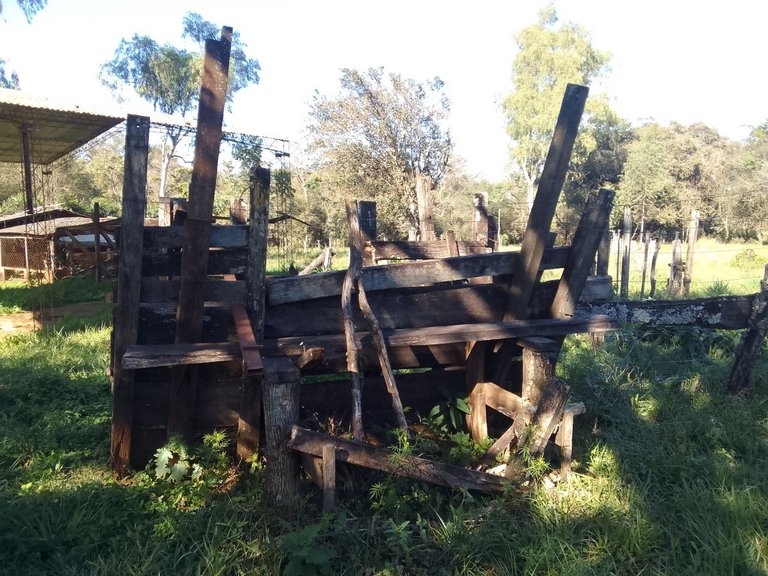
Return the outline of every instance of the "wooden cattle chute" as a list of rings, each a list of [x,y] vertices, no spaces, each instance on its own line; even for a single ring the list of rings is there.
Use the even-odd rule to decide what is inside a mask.
[[[434,404],[437,383],[466,391],[473,409],[468,425],[474,437],[499,435],[481,464],[486,467],[511,447],[525,443],[536,454],[551,442],[560,448],[564,473],[568,471],[574,417],[584,411],[583,405],[570,402],[568,385],[553,378],[554,366],[566,334],[615,330],[621,323],[650,313],[635,307],[649,303],[595,303],[602,287],[610,287],[610,278],[590,276],[611,208],[613,193],[603,189],[588,201],[571,246],[552,247],[551,223],[586,94],[584,87],[569,86],[521,251],[499,253],[452,238],[421,243],[378,243],[369,225],[375,206],[363,201],[349,206],[355,266],[346,271],[272,279],[265,277],[270,172],[261,168],[252,171],[249,225],[209,227],[204,269],[195,282],[200,287],[199,338],[179,339],[179,296],[186,281],[180,250],[193,227],[144,227],[148,118],[128,118],[125,188],[112,359],[114,398],[111,463],[118,474],[143,465],[173,433],[193,438],[213,429],[231,430],[240,459],[262,448],[267,460],[267,487],[276,502],[295,497],[298,487],[299,452],[310,473],[324,488],[326,506],[332,506],[336,460],[442,484],[488,491],[500,490],[521,476],[513,461],[504,478],[479,470],[456,469],[437,462],[407,457],[394,464],[389,451],[366,444],[369,419],[404,428],[398,405]],[[677,317],[671,310],[659,315],[661,323],[699,322],[714,327],[745,328],[750,315],[752,298],[710,300]],[[355,425],[359,441],[337,438],[301,426],[313,415],[325,410]],[[348,374],[357,374],[361,406],[355,409]],[[387,253],[398,260],[409,254],[412,262],[371,265]],[[543,271],[562,270],[558,280],[541,281]],[[304,377],[339,374],[338,380],[319,382]]]

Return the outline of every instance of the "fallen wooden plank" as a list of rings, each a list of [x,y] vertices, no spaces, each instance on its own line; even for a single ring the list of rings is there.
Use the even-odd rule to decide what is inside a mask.
[[[391,289],[430,286],[442,283],[460,281],[475,277],[511,274],[520,256],[520,252],[500,252],[502,253],[481,254],[407,263],[366,267],[362,272],[362,279],[368,292]],[[340,295],[345,271],[336,271],[304,276],[279,278],[268,281],[267,286],[270,305],[275,305]],[[553,248],[546,251],[541,264],[542,269],[554,269],[563,267],[567,258],[568,248]],[[445,247],[445,242],[438,242],[441,246]]]
[[[240,346],[238,342],[226,342],[222,343],[202,343],[151,345],[138,345],[128,346],[122,357],[122,369],[134,369],[201,364],[233,361],[241,359]]]
[[[330,445],[334,447],[336,459],[348,463],[446,487],[470,489],[485,492],[497,492],[502,491],[509,486],[509,482],[501,477],[412,456],[398,455],[387,449],[378,448],[312,431],[293,425],[289,446],[297,451],[321,457],[325,446]]]

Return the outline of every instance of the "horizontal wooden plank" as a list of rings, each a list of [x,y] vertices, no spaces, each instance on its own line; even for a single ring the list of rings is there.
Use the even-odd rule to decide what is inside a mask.
[[[247,266],[247,248],[216,249],[209,250],[208,275],[235,274],[241,275],[245,273]],[[142,258],[142,276],[160,276],[179,275],[181,267],[181,252],[177,251],[162,253],[158,251],[147,251]]]
[[[184,227],[178,226],[161,227],[157,226],[144,226],[143,245],[144,250],[181,248],[183,243]],[[229,226],[211,225],[209,246],[216,248],[245,248],[248,244],[248,226]]]
[[[176,313],[176,303],[172,302],[162,303],[142,303],[139,307],[139,330],[137,344],[143,345],[156,344],[170,344],[175,341]],[[230,340],[234,330],[229,303],[215,302],[206,302],[204,306],[202,342],[209,342],[216,343]]]
[[[137,345],[129,346],[122,358],[122,368],[127,369],[139,369],[172,366],[227,362],[241,358],[240,345],[236,342],[218,343],[170,344],[162,345]]]
[[[515,263],[520,257],[520,252],[500,252],[502,253],[480,254],[424,261],[366,267],[362,273],[362,281],[368,294],[382,290],[432,286],[445,283],[461,281],[471,278],[512,274]],[[345,271],[336,271],[306,276],[299,276],[275,279],[267,283],[269,305],[275,305],[340,295]],[[564,266],[569,248],[553,248],[546,251],[542,264],[542,270],[560,268]]]
[[[386,448],[375,448],[369,445],[350,441],[313,431],[293,425],[289,446],[295,450],[315,456],[322,456],[322,447],[329,444],[334,447],[336,459],[347,463],[398,475],[447,487],[470,489],[486,492],[496,492],[504,490],[510,486],[510,482],[502,477],[412,456],[402,455],[393,458],[391,451]]]
[[[142,278],[141,287],[141,301],[146,303],[175,302],[178,297],[180,280],[164,280],[156,278]],[[245,299],[245,281],[230,281],[215,279],[208,279],[205,286],[205,299],[229,303],[243,303]]]
[[[446,241],[428,241],[424,242],[396,241],[373,241],[366,244],[366,250],[370,250],[373,260],[391,260],[395,259],[418,260],[441,258],[447,258],[451,255]],[[460,256],[489,253],[490,249],[485,243],[470,241],[456,241]]]
[[[576,333],[609,331],[617,329],[619,324],[616,320],[603,316],[594,316],[587,318],[564,320],[543,319],[539,320],[522,320],[503,323],[484,323],[429,327],[412,329],[382,330],[387,347],[424,347],[472,341],[486,341],[533,336],[558,336]],[[309,335],[288,337],[265,342],[265,348],[277,348],[289,356],[299,356],[305,348],[314,347],[323,348],[331,352],[344,347],[344,334],[334,334],[332,335]],[[357,332],[354,337],[359,349],[366,349],[373,346],[368,332]]]
[[[618,322],[637,325],[676,326],[697,326],[718,329],[742,329],[747,327],[754,295],[670,301],[617,301],[598,304],[580,304],[576,312],[576,316],[587,316],[597,314],[611,318]]]

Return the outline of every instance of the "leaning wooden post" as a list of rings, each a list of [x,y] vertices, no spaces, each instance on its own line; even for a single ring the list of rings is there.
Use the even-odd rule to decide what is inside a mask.
[[[700,212],[697,210],[691,210],[691,219],[689,225],[686,258],[684,268],[683,291],[683,295],[686,296],[689,294],[693,271],[693,265],[695,246],[698,233],[700,218]]]
[[[224,26],[220,40],[206,40],[193,166],[189,191],[188,215],[185,224],[182,253],[181,276],[176,319],[176,343],[193,343],[201,340],[209,253],[209,243],[220,146],[223,135],[222,129],[228,82],[228,71],[231,47],[232,29]],[[195,397],[194,370],[183,367],[173,369],[172,373],[167,430],[168,437],[175,435],[191,437]]]
[[[270,181],[270,169],[255,167],[250,171],[250,183],[249,246],[246,285],[246,307],[255,339],[259,343],[263,343],[265,314],[266,274]],[[244,368],[243,373],[236,442],[238,458],[243,461],[259,450],[262,406],[262,394],[261,377],[250,377]]]
[[[624,211],[623,226],[623,234],[622,238],[623,248],[622,258],[621,277],[620,296],[623,300],[628,298],[628,287],[630,271],[630,252],[632,229],[632,217],[631,208],[626,207]]]
[[[126,118],[126,135],[121,227],[119,236],[120,240],[117,297],[113,315],[114,321],[112,350],[113,388],[113,401],[110,458],[113,471],[118,477],[127,475],[130,464],[134,390],[133,371],[122,369],[122,357],[127,347],[137,343],[142,262],[143,228],[146,197],[150,118],[130,115]]]
[[[743,332],[729,379],[728,392],[735,394],[748,387],[752,369],[761,351],[762,345],[768,334],[768,265],[766,265],[761,283],[761,292],[755,295],[752,304],[752,310],[747,329]]]
[[[544,252],[550,242],[550,229],[569,165],[570,159],[589,90],[588,87],[568,83],[565,90],[554,132],[542,172],[536,197],[530,212],[521,247],[521,256],[516,262],[512,279],[507,286],[507,303],[503,318],[505,322],[528,319],[530,299],[539,275],[539,270]],[[500,360],[494,376],[494,381],[503,386],[508,378],[514,346],[513,342],[504,342],[500,351]]]
[[[101,279],[101,241],[100,210],[99,203],[95,201],[93,211],[94,233],[94,264],[95,278],[98,283]]]
[[[298,454],[289,447],[292,427],[298,422],[299,414],[300,374],[298,369],[288,357],[263,358],[264,370],[263,390],[267,464],[266,473],[266,485],[268,494],[273,501],[279,504],[288,503],[298,495],[298,469],[299,463]]]

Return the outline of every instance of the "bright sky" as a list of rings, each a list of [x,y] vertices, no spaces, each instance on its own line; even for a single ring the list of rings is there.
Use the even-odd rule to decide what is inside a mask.
[[[498,182],[508,173],[508,142],[499,101],[511,90],[510,69],[516,50],[514,36],[520,29],[534,22],[546,0],[225,0],[54,0],[28,25],[14,0],[6,0],[0,22],[0,56],[19,74],[23,91],[77,104],[86,109],[115,106],[110,94],[98,81],[99,67],[110,58],[121,39],[137,34],[149,35],[160,42],[180,43],[182,15],[192,10],[218,25],[230,25],[241,34],[251,56],[259,60],[262,70],[260,83],[238,93],[232,114],[224,117],[231,130],[290,139],[298,150],[307,121],[308,106],[315,89],[331,96],[338,89],[339,69],[377,66],[422,81],[437,75],[443,79],[452,105],[450,128],[457,148],[471,174]],[[592,92],[607,92],[616,111],[637,125],[650,118],[660,122],[705,123],[731,139],[742,140],[752,127],[768,119],[768,76],[765,72],[765,24],[768,20],[768,2],[753,0],[710,2],[687,0],[558,0],[556,6],[560,19],[580,24],[589,31],[594,47],[612,52],[611,72]],[[144,104],[135,103],[124,108],[129,113],[151,113]]]

